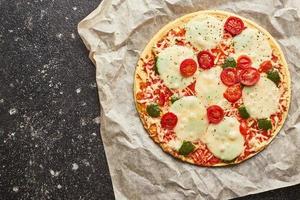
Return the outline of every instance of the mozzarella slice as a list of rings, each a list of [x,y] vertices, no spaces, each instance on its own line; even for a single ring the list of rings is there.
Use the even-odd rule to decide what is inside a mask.
[[[280,92],[279,90],[273,82],[264,76],[261,76],[259,82],[258,80],[257,84],[251,87],[244,87],[242,96],[244,104],[247,110],[251,117],[258,118],[269,118],[271,114],[275,113],[277,111],[279,99],[280,97]]]
[[[202,140],[207,146],[210,151],[217,157],[223,160],[228,160],[228,161],[232,160],[238,156],[243,152],[244,148],[244,138],[241,134],[239,130],[239,125],[240,125],[236,118],[230,117],[226,117],[218,124],[211,124],[209,125],[206,133],[202,139]]]
[[[198,98],[194,96],[185,96],[178,100],[173,103],[170,108],[170,112],[172,112],[177,115],[178,121],[174,129],[175,132],[178,139],[182,141],[184,140],[193,142],[199,140],[200,138],[205,132],[208,126],[208,120],[206,114],[206,109]]]
[[[222,82],[220,78],[220,75],[222,71],[222,68],[217,66],[208,70],[206,70],[199,72],[199,75],[196,81],[195,90],[199,99],[203,102],[205,106],[208,106],[216,104],[221,106],[224,104],[224,100],[223,93],[225,92],[226,88],[226,87]]]
[[[238,35],[233,38],[233,45],[235,50],[235,54],[232,56],[236,58],[236,59],[241,55],[246,55],[250,57],[252,61],[253,65],[253,67],[258,68],[261,63],[266,60],[270,60],[272,55],[272,50],[270,45],[267,39],[262,32],[259,31],[255,29],[250,28],[246,28],[246,29],[242,31],[242,33]]]
[[[159,53],[156,64],[159,73],[161,78],[164,82],[167,87],[171,89],[183,89],[192,83],[195,79],[198,73],[198,69],[196,72],[193,76],[189,77],[183,77],[180,72],[180,65],[183,60],[188,59],[194,59],[196,62],[196,57],[193,50],[187,47],[179,46],[174,45],[174,46],[164,49],[163,51]]]
[[[205,16],[207,17],[196,17],[190,20],[186,25],[186,34],[185,36],[187,41],[200,50],[205,49],[210,49],[216,47],[223,37],[223,22],[214,17],[210,16]]]

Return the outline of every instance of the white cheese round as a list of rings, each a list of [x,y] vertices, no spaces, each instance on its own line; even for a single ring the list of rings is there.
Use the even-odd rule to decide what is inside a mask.
[[[197,60],[193,50],[187,47],[179,46],[174,45],[174,46],[166,48],[161,52],[159,54],[157,58],[157,63],[156,61],[158,71],[161,78],[164,82],[167,87],[171,89],[183,89],[185,88],[193,82],[198,73],[198,69],[193,76],[189,77],[183,77],[180,72],[180,65],[183,60],[188,59],[194,59],[197,64]]]
[[[207,16],[205,17],[196,17],[190,20],[186,25],[186,32],[185,36],[187,41],[200,50],[205,49],[210,49],[215,47],[219,44],[223,37],[224,28],[223,23],[222,21],[217,19],[217,18],[211,16]]]
[[[200,71],[198,77],[196,81],[195,90],[199,99],[203,102],[205,106],[215,105],[216,104],[220,106],[224,105],[224,100],[223,93],[225,92],[226,88],[226,87],[222,82],[220,78],[220,75],[222,71],[221,67],[217,66],[212,68],[208,70]]]
[[[216,124],[211,124],[209,125],[206,133],[202,139],[203,141],[207,146],[210,151],[217,157],[223,160],[228,160],[228,161],[232,160],[238,156],[243,152],[244,148],[244,138],[241,134],[239,130],[239,127],[240,123],[238,122],[236,118],[230,117],[224,117],[224,118],[220,123]]]
[[[242,96],[244,104],[247,110],[251,117],[256,118],[269,118],[271,114],[275,113],[277,111],[279,99],[280,97],[280,92],[279,90],[273,82],[264,76],[261,76],[259,81],[254,86],[250,87],[244,87]]]
[[[257,29],[247,28],[241,32],[242,33],[238,35],[233,38],[233,45],[235,50],[235,54],[232,56],[237,59],[240,55],[246,55],[250,57],[251,58],[253,67],[258,68],[261,63],[266,60],[270,60],[272,55],[272,50],[270,45],[267,39],[262,32],[258,31]]]
[[[194,96],[185,96],[178,100],[173,103],[170,108],[170,112],[172,112],[177,115],[178,121],[174,129],[174,131],[178,139],[182,141],[184,140],[193,142],[199,140],[202,135],[204,134],[207,129],[208,125],[208,120],[206,114],[206,109],[198,98]]]

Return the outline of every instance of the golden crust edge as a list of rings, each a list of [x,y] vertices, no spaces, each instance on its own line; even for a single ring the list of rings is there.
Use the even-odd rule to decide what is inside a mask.
[[[274,139],[278,134],[282,128],[285,123],[288,113],[290,107],[291,99],[291,82],[290,73],[288,69],[288,65],[285,58],[281,48],[277,42],[269,32],[262,27],[256,23],[241,16],[229,12],[218,10],[204,10],[187,14],[180,17],[170,22],[161,28],[152,38],[148,43],[144,49],[140,56],[135,70],[134,77],[134,85],[133,85],[135,105],[137,110],[139,114],[139,117],[144,127],[148,134],[155,143],[159,144],[162,150],[170,154],[174,157],[182,161],[187,162],[191,164],[198,165],[192,160],[180,155],[178,156],[172,151],[164,143],[160,143],[157,139],[149,134],[149,131],[144,122],[141,116],[140,111],[137,106],[136,95],[138,89],[139,81],[136,77],[142,70],[142,62],[140,58],[144,58],[148,55],[151,55],[153,45],[165,35],[171,28],[179,26],[188,21],[192,18],[196,16],[209,14],[221,17],[236,16],[242,19],[243,21],[259,30],[265,34],[269,39],[271,46],[276,48],[276,50],[279,54],[281,62],[283,66],[285,73],[285,80],[287,83],[288,96],[287,101],[287,111],[283,113],[283,121],[272,134],[273,134],[267,143],[258,150],[248,156],[242,160],[230,163],[220,163],[213,165],[208,166],[204,165],[199,165],[197,166],[210,167],[222,167],[231,165],[235,165],[243,162],[253,157],[258,154],[266,148]]]

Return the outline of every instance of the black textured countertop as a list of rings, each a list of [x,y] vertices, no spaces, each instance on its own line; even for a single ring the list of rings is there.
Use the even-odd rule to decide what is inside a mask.
[[[93,65],[88,59],[86,50],[77,33],[77,23],[98,6],[99,1],[93,0],[88,1],[80,0],[75,1],[67,0],[0,0],[0,154],[0,199],[103,199],[107,200],[114,199],[113,191],[104,151],[99,132],[99,107],[95,79],[95,70]],[[297,199],[300,185],[239,199]]]

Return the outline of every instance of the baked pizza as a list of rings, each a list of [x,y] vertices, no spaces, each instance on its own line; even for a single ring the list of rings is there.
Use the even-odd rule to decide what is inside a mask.
[[[268,145],[280,130],[286,118],[290,102],[290,77],[286,61],[279,46],[271,35],[264,29],[255,23],[249,20],[231,13],[220,11],[202,11],[186,15],[164,26],[150,41],[140,56],[134,78],[134,97],[138,113],[145,128],[153,140],[166,152],[183,161],[202,166],[221,166],[240,163],[261,151]]]

